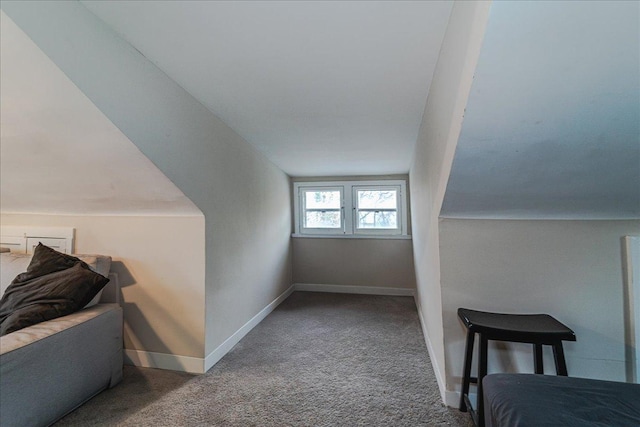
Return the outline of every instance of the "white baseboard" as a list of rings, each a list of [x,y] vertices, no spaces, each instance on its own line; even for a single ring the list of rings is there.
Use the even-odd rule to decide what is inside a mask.
[[[135,350],[124,350],[125,363],[136,366],[165,369],[195,373],[204,373],[212,367],[223,357],[250,331],[257,325],[294,291],[305,291],[380,295],[399,296],[414,296],[414,289],[407,288],[349,286],[318,284],[306,284],[296,283],[291,286],[245,324],[213,351],[203,359],[194,357]]]
[[[460,392],[452,391],[446,391],[445,394],[445,398],[444,402],[446,406],[457,408],[459,407],[460,399]]]
[[[319,292],[336,293],[366,294],[371,295],[402,296],[414,296],[415,290],[411,288],[376,287],[367,286],[347,285],[314,284],[305,283],[296,283],[293,285],[295,291]]]
[[[125,349],[124,352],[124,360],[125,364],[143,367],[163,369],[187,372],[192,373],[204,373],[204,362],[203,358],[185,356],[163,353]]]
[[[204,359],[204,373],[212,367],[225,355],[249,332],[257,325],[281,303],[294,291],[294,285],[292,285],[273,301],[246,323],[238,330],[214,350]]]
[[[428,336],[426,324],[422,312],[420,303],[416,295],[415,301],[423,334],[432,365],[439,389],[442,401],[446,405],[456,407],[455,403],[451,404],[451,398],[446,390],[445,380],[442,374],[442,372],[438,364],[432,344],[429,336]],[[459,395],[457,392],[452,392]]]
[[[125,363],[136,366],[154,368],[172,370],[201,374],[206,372],[231,350],[245,335],[259,323],[293,292],[294,286],[292,285],[239,329],[206,357],[202,358],[135,350],[124,350],[124,357]]]
[[[446,390],[445,379],[438,364],[431,341],[428,335],[426,326],[418,298],[416,296],[415,301],[419,316],[420,322],[428,352],[430,357],[443,403],[448,407],[459,408],[461,392],[459,391],[452,391]],[[477,397],[476,393],[470,392],[469,397],[473,403]]]

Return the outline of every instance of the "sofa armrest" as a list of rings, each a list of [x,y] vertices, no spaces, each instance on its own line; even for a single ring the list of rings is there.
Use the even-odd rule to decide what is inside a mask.
[[[36,324],[8,334],[0,337],[0,356],[13,351],[71,328],[82,323],[99,316],[117,306],[117,304],[99,304],[89,308],[64,316]]]
[[[117,304],[100,304],[73,314],[44,322],[0,337],[0,390],[0,426],[43,426],[50,425],[104,389],[112,387],[122,379],[123,349],[122,327],[123,323],[123,309]]]

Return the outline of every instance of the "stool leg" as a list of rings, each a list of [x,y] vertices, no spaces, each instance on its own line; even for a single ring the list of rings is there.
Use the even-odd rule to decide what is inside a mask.
[[[553,344],[553,350],[555,362],[556,367],[557,375],[564,376],[568,376],[567,368],[563,350],[562,341]]]
[[[465,354],[464,367],[463,380],[461,394],[459,410],[463,412],[467,411],[465,400],[465,396],[468,395],[471,375],[472,358],[473,354],[474,341],[475,333],[469,330],[467,332],[467,336]]]
[[[543,361],[542,345],[540,344],[534,344],[534,370],[535,374],[544,374]]]
[[[477,406],[477,413],[478,427],[484,427],[484,410],[483,389],[482,382],[483,378],[487,375],[487,356],[488,340],[480,333],[480,352],[478,369]]]

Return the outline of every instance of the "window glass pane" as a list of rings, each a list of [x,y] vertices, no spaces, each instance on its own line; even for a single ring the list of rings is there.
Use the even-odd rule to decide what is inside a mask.
[[[397,211],[364,211],[360,210],[358,213],[358,228],[365,229],[397,229]]]
[[[362,209],[397,209],[397,203],[396,198],[397,192],[394,188],[389,190],[357,190],[358,207]]]
[[[293,187],[296,195],[295,206],[295,233],[302,235],[342,235],[356,237],[388,236],[402,235],[405,231],[406,207],[403,193],[406,189],[404,181],[398,180],[373,180],[369,181],[336,181],[294,182]]]
[[[305,212],[305,228],[341,228],[341,224],[340,220],[341,214],[341,210],[335,211],[309,211]]]
[[[341,209],[341,202],[340,191],[305,191],[305,209]]]

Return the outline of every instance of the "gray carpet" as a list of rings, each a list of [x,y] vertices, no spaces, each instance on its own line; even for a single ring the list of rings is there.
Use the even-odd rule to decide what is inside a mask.
[[[96,425],[105,426],[404,426],[471,426],[469,416],[442,404],[422,334],[413,298],[359,295],[295,292],[251,332],[205,375],[196,375],[152,369],[125,367],[123,383],[100,394],[58,422],[55,427]]]

